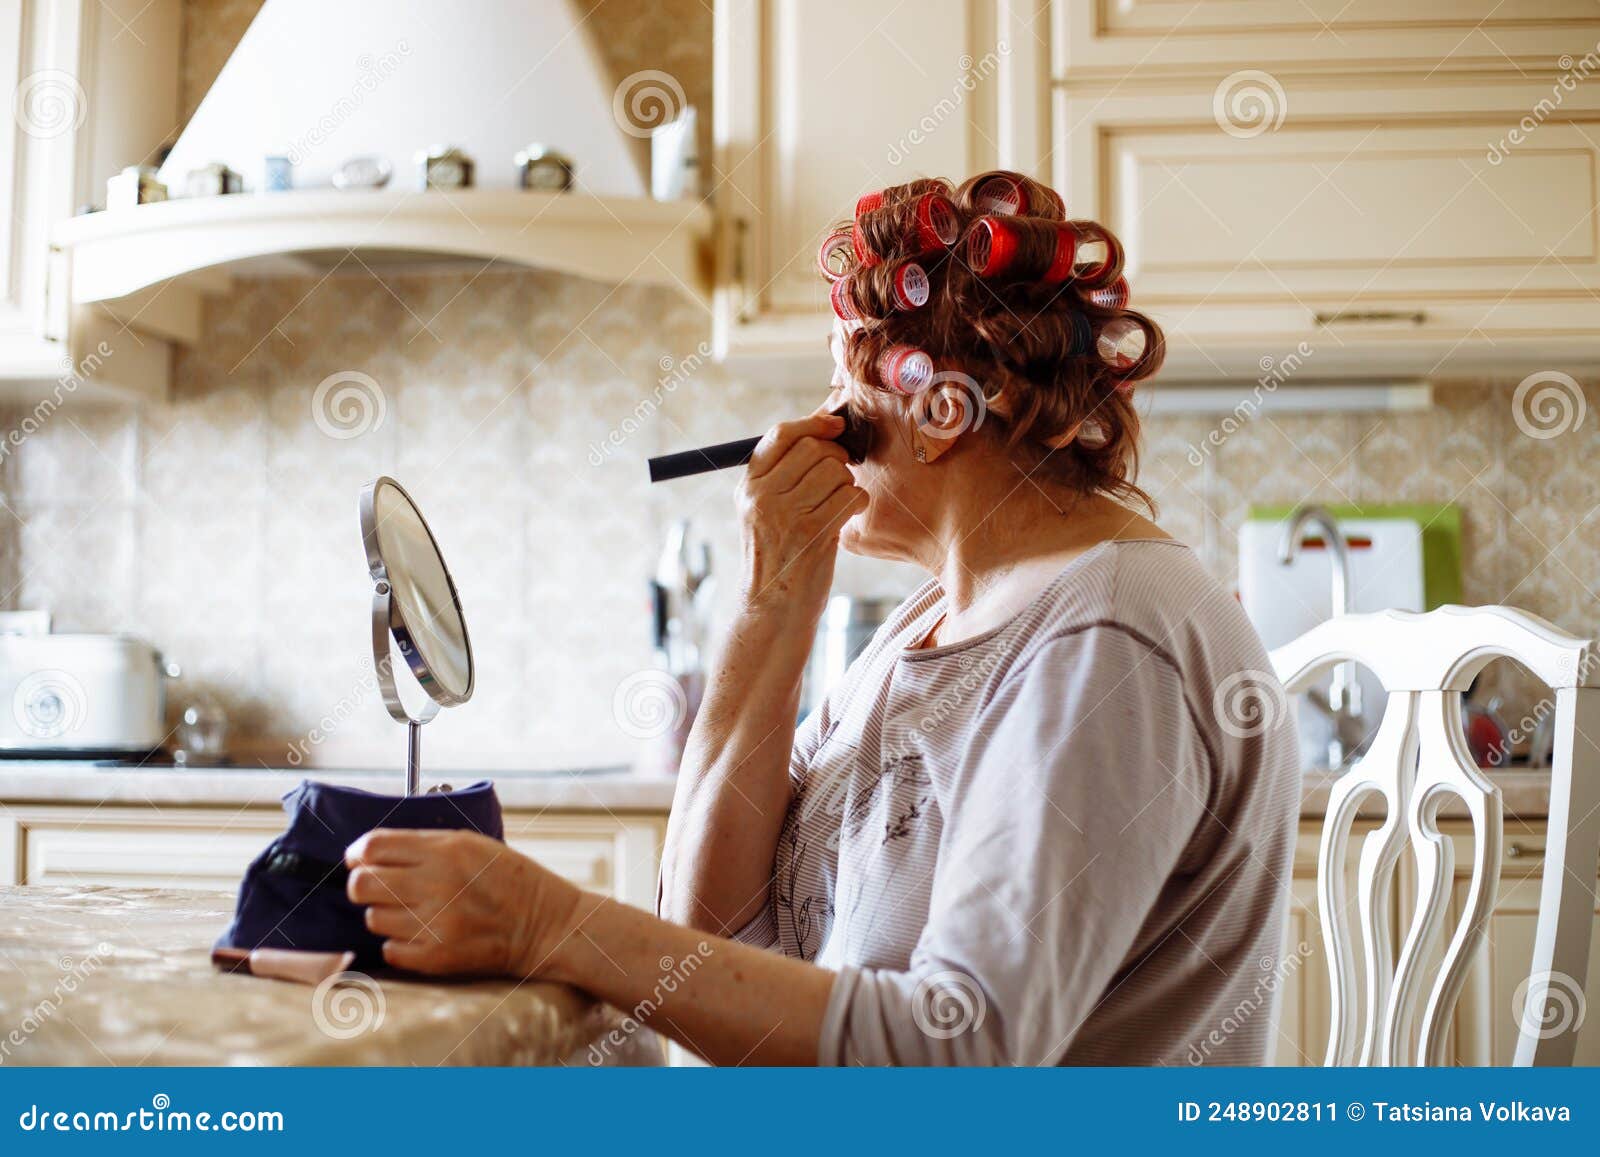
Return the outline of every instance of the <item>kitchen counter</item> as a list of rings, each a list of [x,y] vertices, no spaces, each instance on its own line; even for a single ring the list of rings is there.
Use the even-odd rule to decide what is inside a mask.
[[[398,770],[356,769],[303,769],[254,767],[182,768],[170,766],[116,766],[83,761],[0,761],[0,802],[275,807],[282,796],[305,778],[383,792],[397,792],[404,774]],[[617,768],[544,772],[444,772],[423,776],[424,788],[443,781],[459,786],[484,778],[492,779],[507,810],[666,813],[670,807],[677,780]],[[1542,818],[1548,813],[1549,771],[1509,769],[1486,773],[1502,788],[1507,818]],[[1320,819],[1324,814],[1329,790],[1338,773],[1319,768],[1305,772],[1301,819]],[[1441,814],[1448,818],[1465,817],[1464,807],[1447,803]],[[1363,808],[1364,815],[1381,814],[1376,799]]]
[[[304,778],[393,794],[403,789],[404,770],[247,767],[180,768],[168,765],[129,766],[70,760],[0,761],[0,802],[180,805],[273,806]],[[494,780],[503,807],[510,810],[556,810],[665,813],[671,805],[676,779],[642,775],[621,768],[560,772],[424,772],[423,788],[445,782],[460,786],[485,778]]]
[[[0,972],[0,1021],[11,1030],[0,1041],[0,1063],[31,1065],[509,1065],[587,1063],[585,1046],[618,1025],[619,1014],[562,985],[501,980],[446,982],[347,973],[315,987],[218,971],[210,962],[210,945],[232,910],[232,896],[210,892],[70,886],[0,888],[0,949],[9,965]],[[660,1063],[649,1033],[631,1034],[627,1056],[607,1054],[614,1063]]]

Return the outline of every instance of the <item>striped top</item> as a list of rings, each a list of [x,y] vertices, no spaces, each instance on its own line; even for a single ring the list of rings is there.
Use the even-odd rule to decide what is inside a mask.
[[[818,1058],[829,1064],[1259,1064],[1268,1058],[1300,786],[1293,723],[1259,640],[1237,603],[1174,541],[1103,542],[1072,561],[1021,614],[990,632],[946,646],[912,650],[943,613],[943,591],[931,581],[900,606],[796,735],[791,762],[792,803],[780,838],[768,904],[737,937],[837,971]]]

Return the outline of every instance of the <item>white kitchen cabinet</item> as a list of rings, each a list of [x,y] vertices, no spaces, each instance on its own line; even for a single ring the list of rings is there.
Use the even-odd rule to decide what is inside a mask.
[[[249,863],[283,827],[283,812],[272,807],[243,809],[57,806],[9,804],[0,820],[0,884],[103,885],[216,890],[235,889]],[[535,813],[505,812],[507,844],[584,888],[653,911],[664,815],[545,811]]]
[[[0,89],[12,95],[12,109],[0,138],[0,269],[0,396],[53,408],[70,397],[140,397],[165,392],[168,370],[167,347],[139,330],[151,328],[96,308],[70,306],[70,266],[50,247],[50,230],[84,203],[103,203],[106,178],[123,166],[153,160],[156,149],[177,132],[181,0],[0,0]],[[161,316],[160,306],[151,306],[150,318]]]
[[[1330,72],[1358,68],[1364,73],[1391,70],[1442,72],[1511,70],[1525,74],[1553,67],[1564,52],[1580,55],[1594,48],[1594,5],[1588,0],[1411,0],[1396,4],[1388,0],[1058,0],[1053,28],[1059,66],[1074,77],[1164,76],[1201,73],[1218,77],[1233,69]]]
[[[1428,78],[1332,80],[1287,75],[1254,82],[1263,98],[1253,124],[1218,115],[1213,85],[1119,86],[1114,92],[1063,86],[1057,92],[1055,173],[1074,212],[1103,220],[1124,240],[1135,303],[1165,326],[1172,375],[1258,374],[1262,365],[1299,350],[1305,377],[1380,371],[1428,375],[1445,368],[1547,367],[1594,360],[1600,317],[1600,243],[1597,238],[1600,91],[1579,87],[1518,145],[1508,135],[1519,117],[1551,92],[1547,81]]]
[[[829,225],[848,215],[860,193],[922,176],[961,177],[998,164],[1044,175],[1048,92],[1048,5],[1042,0],[928,0],[912,5],[893,0],[718,0],[715,11],[715,197],[718,213],[713,335],[718,353],[805,354],[824,362],[829,313],[825,285],[817,273],[814,254]]]

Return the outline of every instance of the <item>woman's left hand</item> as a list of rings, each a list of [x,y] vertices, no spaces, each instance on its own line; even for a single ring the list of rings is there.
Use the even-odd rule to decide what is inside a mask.
[[[501,842],[470,831],[376,829],[361,837],[347,849],[346,862],[351,870],[346,891],[352,902],[367,906],[366,927],[385,938],[384,957],[390,965],[422,973],[536,976],[569,932],[581,890]]]

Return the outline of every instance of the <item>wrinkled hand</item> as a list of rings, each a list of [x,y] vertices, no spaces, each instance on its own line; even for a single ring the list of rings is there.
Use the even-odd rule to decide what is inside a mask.
[[[470,831],[376,829],[359,838],[345,853],[351,871],[346,892],[353,903],[367,906],[365,921],[371,931],[386,938],[383,955],[390,965],[427,974],[508,975],[527,978],[537,975],[569,932],[580,889],[500,842]]]
[[[813,609],[819,618],[832,580],[841,527],[851,516],[867,507],[868,495],[855,485],[845,449],[832,440],[844,429],[844,419],[820,412],[806,418],[777,425],[757,444],[738,492],[746,565],[744,600],[751,607],[774,603],[790,610]]]

